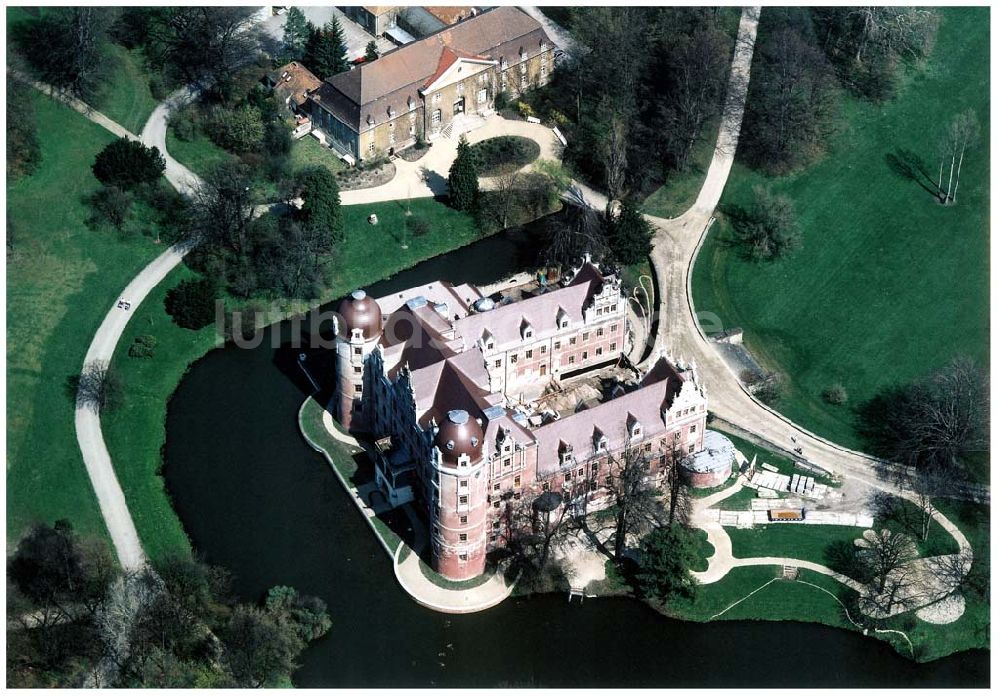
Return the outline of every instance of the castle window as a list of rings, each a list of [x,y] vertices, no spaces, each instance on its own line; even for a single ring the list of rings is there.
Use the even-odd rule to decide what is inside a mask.
[[[589,339],[589,332],[584,332],[582,336],[582,340],[584,341],[588,341]]]
[[[463,495],[459,497],[459,504],[462,505],[468,505],[468,497],[467,495]]]
[[[376,145],[374,141],[373,139],[373,141],[369,143],[368,150],[369,154],[372,155],[375,153],[376,149]]]
[[[541,346],[540,351],[541,354],[545,354],[547,351],[547,346],[543,346],[545,345]]]
[[[502,360],[499,359],[495,361],[495,366],[496,368],[500,368],[502,364]]]
[[[689,432],[693,434],[694,433],[697,431],[697,426],[698,425],[695,424],[691,425]]]
[[[588,351],[583,351],[582,354],[582,360],[584,360],[584,361],[588,359]]]
[[[598,337],[602,337],[604,334],[603,328],[598,328],[597,331],[597,335]]]
[[[548,482],[544,482],[542,485],[542,490],[545,491],[549,491],[550,487]]]
[[[575,363],[575,356],[571,356],[573,355],[569,356],[568,363],[572,365],[573,364]]]
[[[533,352],[533,350],[529,349],[525,351],[525,358],[528,359],[532,358]]]
[[[477,101],[480,105],[486,103],[488,98],[488,94],[486,89],[480,89],[477,94]]]
[[[602,355],[603,351],[602,347],[597,347],[595,351],[596,355],[598,356]]]
[[[511,466],[512,462],[511,458],[503,458],[502,465],[505,469],[506,468]]]
[[[499,500],[493,502],[493,507],[495,508],[499,508],[500,506],[500,502]]]
[[[468,520],[467,516],[460,516],[460,524],[467,524]]]
[[[557,350],[561,348],[561,342],[559,341],[555,341],[554,344],[554,350]]]
[[[468,555],[464,553],[463,553],[459,555],[459,560],[462,562],[466,562],[468,559]]]
[[[468,480],[460,480],[459,484],[460,488],[468,488]]]
[[[516,363],[517,361],[517,355],[516,353],[512,353],[509,358],[511,363]]]
[[[357,383],[354,387],[354,391],[359,394],[362,393],[363,389],[362,385],[358,384]]]
[[[362,354],[362,350],[361,347],[355,347],[353,353],[354,351],[354,355],[360,355]]]
[[[517,475],[514,479],[514,486],[518,488],[521,484],[521,477]]]
[[[569,343],[571,346],[576,344],[577,340],[577,338],[575,337],[570,337],[569,342]]]
[[[489,350],[493,350],[494,346],[494,344],[493,342],[489,342],[488,344],[487,342],[487,349]]]
[[[614,342],[610,344],[609,349],[610,351],[614,352],[616,349],[616,343]]]
[[[520,81],[520,86],[522,90],[528,88],[528,78],[526,74],[522,74]],[[526,65],[522,63],[522,73],[526,69]]]
[[[361,374],[362,370],[361,366],[354,366],[353,369],[355,374]]]
[[[493,488],[495,491],[499,491],[501,486],[499,482],[494,484]]]
[[[431,121],[432,125],[436,126],[440,125],[442,116],[440,109],[435,109],[432,113]],[[436,97],[440,95],[435,95]]]
[[[460,533],[459,537],[460,541],[467,541],[467,534],[465,533]]]

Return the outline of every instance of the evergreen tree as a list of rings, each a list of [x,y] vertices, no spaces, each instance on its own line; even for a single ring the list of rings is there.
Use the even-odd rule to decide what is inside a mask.
[[[322,166],[315,166],[304,170],[297,176],[303,203],[297,214],[298,218],[305,227],[320,230],[329,242],[324,245],[326,251],[332,250],[332,242],[341,241],[344,236],[344,228],[340,206],[339,188],[335,179],[328,169]]]
[[[449,170],[449,203],[455,209],[475,214],[478,208],[479,200],[479,185],[476,158],[464,135],[460,138],[456,157]]]
[[[376,43],[373,39],[366,45],[365,54],[365,58],[366,62],[370,62],[379,59],[379,54]]]
[[[637,208],[632,201],[627,200],[622,203],[622,208],[618,219],[612,223],[609,236],[609,245],[613,258],[619,263],[625,265],[632,265],[640,262],[651,253],[651,240],[654,232],[652,226]]]
[[[646,597],[657,598],[664,602],[680,596],[691,598],[697,593],[697,581],[690,575],[690,569],[700,560],[699,545],[696,531],[679,523],[675,523],[653,530],[642,542],[642,563],[636,577],[640,590]]]
[[[340,25],[334,17],[325,25],[321,28],[311,27],[303,61],[312,72],[323,79],[344,71],[349,68],[346,52],[346,46]]]
[[[116,186],[126,190],[157,181],[164,172],[166,166],[165,159],[156,147],[148,147],[139,142],[122,137],[106,146],[96,157],[92,169],[95,177],[105,185]]]
[[[288,11],[284,28],[283,41],[286,60],[302,60],[311,32],[311,27],[300,7],[292,6]]]

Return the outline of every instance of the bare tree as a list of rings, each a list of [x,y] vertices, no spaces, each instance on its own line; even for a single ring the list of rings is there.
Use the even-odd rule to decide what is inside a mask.
[[[86,408],[98,413],[115,410],[120,404],[123,390],[121,381],[116,371],[112,369],[106,361],[96,360],[86,365],[80,375],[69,379],[69,389],[73,394],[78,408]]]
[[[938,21],[937,13],[933,9],[916,7],[865,6],[844,9],[849,27],[847,34],[854,43],[854,61],[864,62],[869,56],[891,54],[912,58],[918,58],[928,53],[932,44]]]
[[[607,139],[603,155],[607,187],[610,206],[613,201],[621,201],[625,195],[625,180],[627,165],[628,136],[626,123],[621,114],[616,111],[611,114]]]
[[[868,602],[884,609],[889,608],[900,600],[902,592],[910,586],[910,571],[904,567],[917,557],[917,550],[911,538],[905,534],[883,529],[878,531],[866,531],[865,535],[857,542],[857,554],[860,562],[871,576],[867,579]]]
[[[631,443],[631,436],[626,435],[624,448],[616,453],[599,453],[588,463],[589,483],[582,495],[576,497],[580,505],[577,509],[578,520],[600,551],[617,563],[622,563],[629,538],[638,538],[653,528],[665,524],[667,515],[663,502],[653,484],[651,456],[642,449]],[[598,512],[591,520],[587,518],[587,508],[591,499],[602,499],[610,504],[606,511]]]
[[[970,108],[956,115],[949,125],[940,142],[939,149],[940,158],[939,165],[938,196],[942,203],[948,204],[956,202],[960,176],[965,154],[968,148],[973,147],[978,143],[980,135],[980,126],[974,111]],[[948,171],[947,187],[944,186],[943,174],[946,167]]]
[[[481,195],[481,204],[484,214],[493,219],[502,229],[506,229],[509,225],[510,218],[517,205],[520,194],[523,188],[523,174],[515,169],[511,171],[506,171],[492,178],[489,191]]]
[[[566,268],[575,266],[588,253],[596,260],[602,260],[608,253],[605,219],[592,208],[578,189],[571,187],[567,196],[567,204],[562,212],[548,219],[545,231],[547,240],[541,254],[542,263],[562,266]]]
[[[552,548],[567,536],[571,528],[570,506],[561,492],[548,491],[535,496],[515,498],[512,492],[504,498],[500,520],[499,539],[512,562],[511,567],[519,573],[534,577],[550,567]]]

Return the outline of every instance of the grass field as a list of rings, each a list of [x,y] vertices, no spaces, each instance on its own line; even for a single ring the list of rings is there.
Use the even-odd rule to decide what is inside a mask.
[[[114,75],[104,92],[98,109],[110,118],[135,134],[140,134],[145,123],[156,106],[158,101],[151,94],[148,75],[144,59],[140,50],[128,50],[118,44],[110,44],[110,56],[115,64]]]
[[[182,265],[173,271],[136,310],[120,342],[113,361],[123,379],[127,401],[124,409],[103,419],[104,436],[140,536],[149,557],[156,559],[171,553],[183,553],[191,548],[164,488],[160,472],[162,465],[161,450],[165,440],[166,404],[191,363],[216,346],[215,329],[211,326],[196,332],[178,327],[165,312],[163,301],[166,292],[192,273]],[[428,234],[410,239],[408,250],[399,249],[404,209],[402,203],[392,202],[343,208],[347,238],[340,251],[334,284],[321,301],[342,296],[352,289],[384,278],[421,261],[472,241],[477,237],[473,219],[432,199],[414,199],[410,205],[413,217],[423,216],[435,222]],[[127,347],[138,334],[153,334],[158,340],[155,357],[143,360],[127,357]],[[366,218],[372,211],[378,215],[379,225],[370,227]],[[372,255],[371,249],[383,249],[387,253]],[[303,312],[309,305],[300,304]]]
[[[320,144],[318,140],[308,135],[293,142],[291,153],[291,160],[293,172],[309,166],[324,166],[334,175],[346,168],[346,164],[338,158],[334,152]]]
[[[191,140],[182,140],[176,137],[172,128],[167,127],[166,145],[169,152],[172,157],[202,177],[206,176],[214,166],[224,162],[236,161],[237,157],[216,145],[203,133],[199,131]]]
[[[30,522],[68,518],[81,533],[106,535],[95,497],[87,477],[75,437],[72,402],[65,391],[66,378],[80,371],[86,350],[101,320],[129,279],[163,249],[141,235],[125,240],[110,232],[89,230],[84,223],[91,213],[85,199],[100,187],[90,168],[96,154],[115,137],[68,108],[33,91],[42,151],[42,166],[36,174],[7,185],[8,235],[13,234],[14,253],[7,261],[7,541],[16,539]]]
[[[778,263],[753,263],[744,259],[724,220],[713,229],[698,259],[691,283],[698,311],[716,313],[727,327],[742,326],[747,346],[765,366],[788,375],[788,390],[778,405],[780,412],[815,432],[849,446],[862,447],[854,428],[854,409],[889,384],[920,378],[942,366],[955,354],[967,354],[985,363],[988,357],[989,10],[982,8],[946,8],[932,58],[910,78],[898,98],[882,106],[844,99],[842,131],[832,139],[827,156],[806,170],[772,180],[735,165],[721,207],[748,204],[752,185],[760,183],[793,199],[803,234],[803,247]],[[917,152],[931,169],[938,137],[955,113],[971,106],[984,128],[982,143],[966,155],[957,206],[941,207],[920,186],[893,173],[886,159],[901,149]],[[832,383],[843,383],[849,396],[846,406],[829,406],[820,395]]]

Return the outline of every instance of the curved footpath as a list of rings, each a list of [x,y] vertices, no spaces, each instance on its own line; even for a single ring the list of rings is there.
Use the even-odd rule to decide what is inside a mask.
[[[647,216],[657,228],[651,260],[661,294],[660,319],[656,347],[695,364],[716,406],[713,411],[721,418],[785,450],[793,434],[807,459],[835,472],[884,488],[873,476],[874,458],[833,444],[792,423],[751,396],[715,351],[699,327],[690,294],[690,273],[731,170],[742,119],[760,8],[745,8],[741,18],[724,113],[715,152],[696,203],[680,217],[668,220]],[[122,567],[135,568],[144,564],[144,554],[101,433],[99,415],[87,409],[76,410],[78,443]],[[438,195],[446,191],[447,171],[457,146],[457,138],[442,138],[415,164],[398,159],[396,176],[384,186],[342,193],[343,204],[350,205]],[[171,109],[195,95],[195,90],[181,90],[156,108],[144,128],[141,140],[160,149],[167,161],[166,179],[180,192],[189,195],[200,181],[196,175],[172,158],[166,150],[166,128]],[[540,125],[492,117],[467,135],[471,144],[498,135],[520,135],[534,139],[540,144],[542,158],[558,159],[559,145],[552,131]],[[182,258],[187,250],[172,246],[146,268],[127,286],[122,296],[135,308]],[[115,305],[105,317],[86,355],[85,365],[97,360],[109,361],[130,316]],[[29,83],[57,98],[116,135],[132,138],[136,136],[92,108],[29,79]],[[720,527],[708,533],[717,540],[719,578],[739,563],[780,563],[773,559],[733,560],[728,536]],[[958,541],[961,551],[970,549],[967,539],[946,517],[935,511],[934,517]],[[599,206],[607,200],[603,195],[581,185],[585,197]],[[798,566],[809,568],[804,561],[788,560]],[[896,491],[901,495],[913,499],[909,492]],[[723,565],[726,548],[730,562]],[[412,573],[403,577],[411,583]]]

